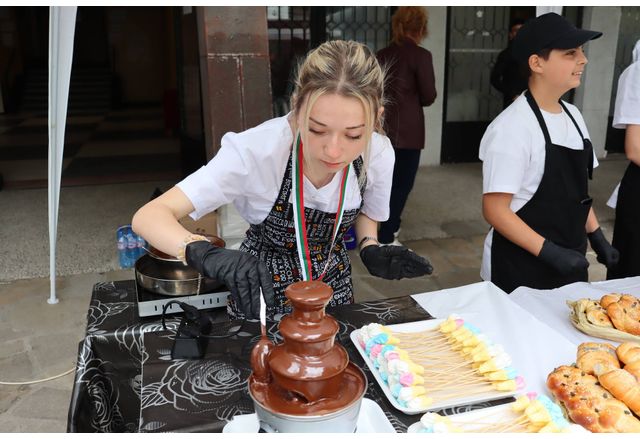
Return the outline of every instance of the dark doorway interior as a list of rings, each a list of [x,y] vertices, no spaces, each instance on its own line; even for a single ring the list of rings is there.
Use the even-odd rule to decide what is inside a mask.
[[[183,7],[92,7],[82,6],[77,9],[72,70],[69,91],[62,177],[62,185],[98,184],[182,178],[184,152],[181,147],[178,101],[177,78],[178,64],[175,14],[187,16]],[[3,95],[18,96],[0,117],[0,174],[4,176],[5,188],[46,187],[48,168],[48,43],[49,7],[17,7],[7,7],[0,17],[5,28],[15,28],[10,64],[0,64],[10,75],[2,75]],[[192,93],[199,98],[199,72],[196,41],[192,38],[187,47],[196,53],[195,62],[190,68],[198,80]],[[204,152],[204,141],[199,144]],[[197,112],[202,111],[198,101]]]
[[[503,108],[502,95],[490,85],[490,73],[497,56],[507,45],[508,40],[509,24],[513,18],[527,19],[535,15],[535,7],[479,7],[447,7],[447,40],[446,44],[447,58],[445,66],[443,134],[441,156],[441,163],[470,162],[478,161],[478,151],[481,138],[490,122]]]

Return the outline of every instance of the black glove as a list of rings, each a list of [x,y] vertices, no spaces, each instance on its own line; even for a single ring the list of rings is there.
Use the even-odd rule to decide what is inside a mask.
[[[561,274],[567,276],[577,274],[589,267],[589,263],[584,255],[575,250],[565,248],[557,245],[551,241],[545,239],[541,250],[538,256],[538,258],[552,267]]]
[[[265,265],[257,258],[249,253],[217,247],[206,241],[196,241],[186,245],[185,254],[187,264],[195,269],[203,275],[224,282],[229,289],[233,298],[248,319],[258,318],[260,307],[260,288],[261,286],[265,301],[268,306],[274,306],[274,296],[272,278]]]
[[[407,247],[390,245],[386,246],[370,245],[363,248],[360,252],[361,258],[365,266],[371,275],[387,279],[392,279],[413,278],[433,273],[433,268],[427,260],[411,251]]]
[[[613,268],[618,264],[620,256],[619,251],[610,244],[606,239],[600,227],[593,232],[588,234],[588,238],[591,246],[597,256],[597,261],[605,265],[609,269]]]

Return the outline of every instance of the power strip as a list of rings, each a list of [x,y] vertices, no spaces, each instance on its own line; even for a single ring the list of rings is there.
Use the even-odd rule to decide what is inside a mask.
[[[208,309],[226,306],[229,292],[217,292],[213,293],[208,293],[197,295],[167,297],[166,299],[161,299],[138,302],[138,313],[140,317],[154,316],[161,315],[163,310],[164,305],[173,300],[178,300],[187,303],[200,309]],[[178,304],[174,303],[167,307],[166,314],[183,312]]]

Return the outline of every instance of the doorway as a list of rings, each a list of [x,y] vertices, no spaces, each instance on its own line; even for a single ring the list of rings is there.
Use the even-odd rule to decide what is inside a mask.
[[[441,163],[477,162],[480,141],[488,125],[503,109],[502,95],[490,85],[491,70],[499,53],[507,46],[508,40],[509,24],[513,18],[526,19],[535,16],[535,7],[447,7],[448,12],[445,73],[445,89]]]

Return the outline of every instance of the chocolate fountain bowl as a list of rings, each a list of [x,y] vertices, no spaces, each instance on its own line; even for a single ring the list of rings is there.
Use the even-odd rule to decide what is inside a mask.
[[[249,393],[254,403],[255,411],[260,423],[261,428],[267,432],[292,433],[351,433],[355,432],[362,402],[367,388],[367,380],[366,376],[359,367],[350,362],[348,368],[350,372],[359,376],[364,384],[359,395],[352,400],[349,404],[334,411],[310,415],[296,415],[278,412],[266,407],[257,400],[253,393],[250,378],[249,383]]]

